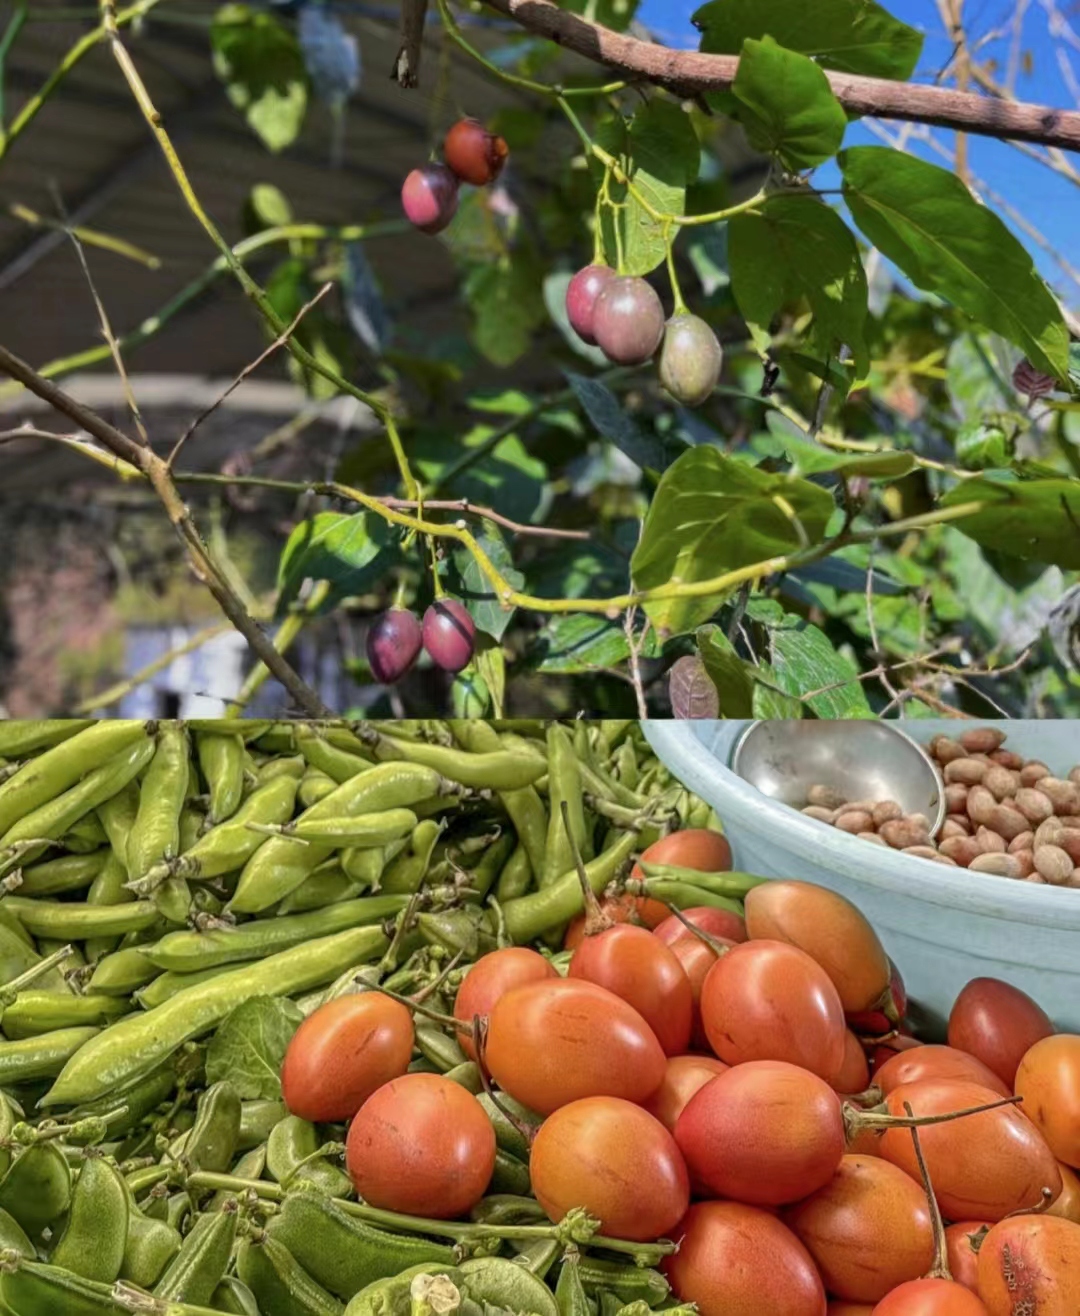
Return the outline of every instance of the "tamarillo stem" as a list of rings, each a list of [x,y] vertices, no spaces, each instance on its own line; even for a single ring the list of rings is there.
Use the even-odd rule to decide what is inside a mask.
[[[421,1004],[430,996],[439,990],[453,971],[457,968],[464,954],[464,949],[458,951],[442,970],[437,977],[423,987],[411,997],[413,1003],[417,1005]]]
[[[722,943],[710,934],[687,919],[680,909],[664,899],[658,901],[686,928],[696,937],[711,948],[718,958],[729,952],[731,947]],[[651,895],[649,899],[659,899]]]
[[[861,1131],[868,1128],[883,1131],[890,1128],[900,1127],[915,1128],[943,1123],[975,1114],[989,1111],[1008,1105],[1016,1105],[1022,1102],[1022,1097],[1015,1096],[1000,1099],[990,1103],[936,1115],[916,1117],[910,1111],[906,1117],[883,1113],[879,1110],[860,1110],[846,1102],[842,1108],[846,1135],[850,1142]]]
[[[419,1002],[412,997],[406,996],[384,986],[377,989],[421,1016],[439,1024],[453,1029],[470,1037],[475,1037],[474,1025],[434,1010]]]
[[[581,854],[571,829],[568,805],[565,799],[560,801],[561,816],[576,870],[583,894],[586,919],[584,931],[586,937],[596,935],[615,925],[614,921],[603,909],[591,887]]]
[[[1053,1191],[1048,1187],[1043,1187],[1040,1191],[1040,1200],[1036,1206],[1020,1208],[1006,1214],[1002,1219],[1009,1219],[1017,1216],[1042,1214],[1050,1208],[1054,1200]]]
[[[943,1222],[921,1146],[917,1129],[913,1123],[910,1127],[916,1157],[931,1216],[935,1259],[927,1278],[936,1278],[952,1281],[953,1277],[948,1264],[947,1247]],[[909,1118],[915,1119],[910,1103],[904,1102],[904,1108]]]
[[[479,1015],[474,1015],[472,1022],[473,1034],[477,1055],[477,1064],[483,1091],[495,1107],[523,1138],[530,1149],[539,1129],[521,1120],[512,1112],[503,1106],[491,1085],[485,1061],[487,1037],[487,1020]]]

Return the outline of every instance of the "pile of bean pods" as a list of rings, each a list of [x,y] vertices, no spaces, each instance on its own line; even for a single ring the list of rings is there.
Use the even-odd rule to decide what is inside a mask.
[[[465,1316],[638,1316],[677,1305],[659,1265],[672,1243],[600,1234],[601,1221],[579,1208],[553,1221],[531,1190],[527,1131],[503,1098],[492,1094],[466,1019],[445,1023],[476,960],[517,947],[563,977],[592,899],[592,919],[655,925],[678,910],[710,910],[725,931],[741,925],[742,897],[760,880],[733,872],[717,819],[655,760],[636,722],[293,723],[291,722],[0,722],[0,1313],[17,1316],[126,1312],[186,1316],[208,1311],[268,1316],[426,1316],[461,1309]],[[399,1073],[446,1076],[485,1112],[495,1144],[479,1197],[465,1210],[388,1210],[357,1194],[357,1165],[343,1162],[347,1116],[305,1118],[303,1095],[334,1081],[349,1038],[332,1039],[285,1099],[294,1039],[333,1003],[366,996],[417,1012]]]

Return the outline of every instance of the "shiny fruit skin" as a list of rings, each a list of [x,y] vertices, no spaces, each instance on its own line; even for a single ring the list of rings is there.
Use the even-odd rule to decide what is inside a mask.
[[[580,339],[588,345],[595,346],[596,339],[593,331],[596,301],[604,287],[617,276],[612,267],[593,264],[580,269],[569,282],[566,294],[566,311],[571,326]]]
[[[729,911],[706,906],[688,908],[680,911],[683,918],[710,936],[735,943],[741,943],[747,940],[745,921],[738,915]],[[668,945],[683,937],[689,938],[695,936],[681,919],[672,914],[667,916],[653,930],[654,934]]]
[[[745,899],[746,925],[750,938],[780,941],[799,948],[823,968],[835,986],[845,1012],[872,1010],[888,991],[892,966],[879,939],[864,915],[852,903],[833,891],[801,881],[772,881],[753,888]]]
[[[822,1282],[806,1249],[783,1223],[769,1212],[736,1202],[709,1201],[693,1204],[671,1238],[681,1245],[676,1253],[664,1258],[661,1267],[680,1301],[697,1303],[700,1316],[826,1316],[826,1299]]]
[[[840,1100],[824,1080],[806,1070],[778,1061],[751,1061],[736,1065],[706,1084],[690,1099],[675,1125],[675,1137],[694,1181],[713,1195],[763,1207],[785,1206],[818,1191],[832,1179],[845,1151],[845,1130]]]
[[[659,346],[664,332],[665,318],[661,301],[653,288],[641,278],[634,276],[617,276],[602,289],[594,304],[593,329],[597,344],[611,362],[623,365],[640,365],[651,359]]]
[[[684,406],[693,407],[702,405],[710,396],[718,383],[723,361],[721,344],[711,326],[701,318],[687,313],[674,315],[667,323],[659,363],[659,376],[662,385],[673,398]]]
[[[949,1046],[935,1045],[924,1045],[919,1047],[898,1053],[875,1070],[874,1082],[886,1095],[901,1084],[924,1081],[929,1079],[966,1081],[978,1083],[1004,1097],[1013,1095],[1004,1083],[978,1059],[968,1053]]]
[[[496,1146],[494,1130],[481,1104],[464,1087],[438,1074],[411,1073],[388,1082],[369,1098],[350,1124],[346,1147],[346,1166],[359,1197],[372,1207],[429,1218],[450,1219],[464,1215],[483,1197],[494,1168]]]
[[[368,1098],[385,1083],[406,1073],[411,1060],[414,1036],[412,1017],[408,1008],[381,992],[373,991],[339,997],[320,1006],[302,1022],[289,1043],[281,1070],[282,1095],[290,1113],[315,1123],[342,1122],[352,1118]]]
[[[718,957],[718,952],[709,945],[692,934],[686,936],[671,943],[670,950],[681,965],[689,981],[692,995],[692,1021],[690,1042],[696,1049],[709,1050],[709,1044],[702,1020],[700,1002],[704,981]],[[729,947],[735,943],[726,940],[723,945]]]
[[[1015,1093],[1023,1098],[1023,1110],[1040,1130],[1057,1159],[1074,1168],[1080,1168],[1080,1034],[1058,1034],[1040,1040],[1026,1052],[1020,1063],[1015,1080]]]
[[[845,1155],[832,1179],[824,1187],[781,1214],[785,1222],[808,1249],[830,1295],[852,1301],[877,1302],[900,1283],[920,1277],[930,1269],[935,1255],[929,1206],[923,1189],[896,1166],[877,1158]]]
[[[592,1097],[563,1106],[544,1121],[532,1145],[529,1160],[530,1175],[535,1196],[551,1220],[558,1224],[571,1209],[579,1206],[601,1221],[600,1235],[646,1242],[670,1235],[689,1207],[689,1182],[684,1160],[667,1128],[636,1104],[610,1097]]]
[[[925,1278],[907,1282],[895,1289],[873,1308],[873,1316],[989,1316],[987,1309],[977,1296],[961,1285],[949,1280],[934,1278]]]
[[[1011,1090],[1021,1058],[1036,1042],[1054,1033],[1053,1024],[1045,1013],[1031,997],[1007,983],[991,978],[978,978],[967,983],[956,999],[948,1021],[948,1045],[972,1053],[991,1069]]]
[[[460,601],[449,598],[441,598],[428,607],[424,615],[422,629],[424,647],[436,665],[447,672],[456,673],[466,667],[473,657],[475,645],[475,625],[465,606]]]
[[[674,1056],[668,1059],[663,1080],[656,1092],[644,1104],[644,1108],[659,1121],[673,1134],[679,1117],[692,1097],[709,1081],[728,1070],[728,1066],[714,1057],[706,1055],[689,1054]]]
[[[586,937],[574,952],[569,965],[568,977],[592,982],[610,991],[633,1007],[652,1029],[666,1055],[680,1054],[689,1046],[694,1004],[691,983],[677,956],[646,929],[628,924],[616,924],[602,932]]]
[[[1044,1186],[1057,1198],[1062,1186],[1057,1163],[1035,1125],[1014,1105],[999,1108],[920,1128],[920,1142],[943,1216],[948,1220],[980,1219],[996,1222],[1009,1213],[1038,1204]],[[896,1087],[885,1100],[890,1114],[904,1115],[904,1103],[909,1102],[916,1116],[944,1114],[1001,1100],[996,1091],[965,1081],[928,1080]],[[888,1129],[881,1139],[881,1154],[916,1179],[920,1174],[909,1129],[898,1127]]]
[[[459,199],[458,180],[452,171],[442,164],[429,163],[411,171],[403,184],[401,196],[403,209],[407,219],[422,232],[429,234],[438,233],[447,227],[456,213]]]
[[[978,1270],[979,1294],[991,1316],[1075,1316],[1080,1310],[1080,1226],[1050,1215],[1016,1217],[996,1225],[984,1239],[979,1251]]]
[[[826,1312],[826,1316],[873,1316],[873,1304],[856,1303],[839,1300],[830,1300]]]
[[[828,1080],[842,1068],[846,1048],[844,1015],[838,993],[822,968],[802,950],[779,941],[761,940],[736,945],[719,958],[706,977],[701,994],[702,1021],[713,1052],[732,1066],[750,1060],[782,1060],[809,1070]]]
[[[949,1225],[945,1231],[948,1265],[954,1280],[973,1292],[978,1293],[978,1252],[975,1243],[981,1243],[982,1238],[991,1227],[990,1222],[964,1221]]]
[[[559,974],[549,960],[537,952],[525,947],[506,947],[481,956],[468,971],[461,983],[454,1002],[453,1017],[470,1026],[476,1016],[488,1017],[497,1001],[510,990],[528,983],[558,978]],[[456,1034],[459,1044],[472,1061],[477,1059],[475,1043],[470,1035],[463,1032]]]
[[[927,1045],[918,1039],[901,1034],[891,1038],[886,1042],[875,1046],[870,1055],[870,1067],[872,1077],[876,1075],[880,1068],[897,1054]]]
[[[646,896],[623,893],[616,896],[605,897],[600,902],[604,914],[615,923],[626,923],[653,929],[659,924],[667,920],[669,916],[667,907],[658,901]],[[565,934],[563,946],[564,950],[574,950],[580,945],[585,935],[586,915],[581,914],[572,921]]]
[[[1080,1173],[1063,1163],[1058,1166],[1062,1179],[1063,1187],[1061,1194],[1048,1210],[1047,1214],[1068,1220],[1080,1226]]]
[[[366,642],[366,652],[373,675],[378,683],[386,685],[394,684],[411,669],[419,655],[423,645],[421,624],[413,612],[403,609],[391,609],[380,616],[369,629]]]
[[[568,1103],[588,1096],[613,1096],[637,1103],[647,1100],[662,1084],[667,1058],[650,1027],[631,1006],[604,988],[584,980],[559,979],[528,984],[506,993],[494,1006],[489,1021],[485,1058],[488,1070],[499,1086],[529,1109],[546,1116]]]
[[[494,181],[505,166],[509,153],[508,145],[503,138],[490,132],[476,119],[464,118],[452,126],[444,139],[443,156],[446,163],[458,178],[475,186],[484,186]]]
[[[830,1084],[838,1093],[854,1095],[864,1092],[870,1085],[869,1065],[864,1048],[856,1035],[848,1028],[845,1037],[845,1055],[842,1067],[830,1080]]]
[[[640,879],[646,876],[640,862],[686,868],[704,872],[722,872],[731,870],[732,856],[730,845],[722,834],[706,828],[692,828],[670,833],[645,849],[632,871],[632,877]],[[745,940],[745,934],[743,938],[731,938],[735,940]]]

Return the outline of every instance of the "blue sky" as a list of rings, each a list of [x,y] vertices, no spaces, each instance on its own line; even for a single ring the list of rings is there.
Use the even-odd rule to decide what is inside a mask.
[[[1023,214],[1073,267],[1080,267],[1080,188],[1006,145],[988,139],[970,138],[969,157],[974,174]],[[1066,51],[1080,83],[1080,5],[1060,0],[1031,0],[1022,29],[1022,48],[1030,55],[1031,72],[1020,76],[1016,93],[1023,99],[1062,108],[1075,108],[1078,102],[1058,64],[1059,46]],[[942,28],[934,0],[882,0],[886,8],[927,34],[917,79],[929,82],[950,57],[953,46]],[[642,0],[640,15],[658,35],[672,45],[696,46],[697,35],[689,20],[701,0]],[[970,30],[978,39],[1010,21],[1017,0],[966,0],[965,14]],[[1039,250],[1028,235],[1018,234],[1033,253],[1045,277],[1074,308],[1080,306],[1080,285],[1069,280],[1050,256]],[[1071,32],[1055,42],[1050,33],[1051,14],[1069,12],[1078,38],[1073,46]],[[849,131],[848,142],[881,142],[867,128],[855,125]],[[923,143],[914,147],[934,164],[946,162]],[[934,129],[935,138],[951,150],[953,143],[952,133]],[[987,53],[1005,57],[1008,44],[1001,42],[986,47]],[[1069,158],[1080,169],[1080,154]]]

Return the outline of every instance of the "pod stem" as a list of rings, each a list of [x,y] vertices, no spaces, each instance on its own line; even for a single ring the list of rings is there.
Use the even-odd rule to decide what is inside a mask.
[[[12,1003],[19,993],[27,988],[54,968],[62,964],[72,953],[73,947],[69,944],[56,950],[5,984],[0,991],[0,1006],[5,1008]]]
[[[427,999],[441,988],[451,974],[455,971],[464,955],[464,950],[459,950],[447,963],[438,975],[413,995],[411,999],[415,1005],[423,1004]]]
[[[560,800],[562,821],[583,895],[585,914],[585,925],[584,932],[586,937],[597,935],[614,926],[614,921],[604,910],[592,889],[584,863],[570,825],[569,808],[566,800]]]
[[[949,1267],[944,1226],[939,1206],[935,1195],[915,1123],[913,1122],[910,1127],[916,1157],[931,1216],[935,1259],[927,1278],[935,1278],[952,1281],[953,1277]],[[916,1121],[910,1103],[905,1101],[904,1108],[909,1119]]]
[[[849,1143],[861,1131],[868,1128],[882,1131],[898,1127],[915,1128],[940,1124],[1006,1106],[1020,1104],[1024,1098],[1017,1096],[998,1099],[994,1102],[936,1115],[914,1116],[906,1102],[907,1116],[894,1115],[881,1109],[861,1110],[846,1102],[843,1108],[844,1123]]]
[[[732,949],[731,945],[726,944],[705,931],[686,918],[680,909],[669,901],[661,900],[651,894],[648,899],[656,899],[661,904],[690,932],[714,951],[718,958],[726,954]]]
[[[471,1037],[475,1036],[474,1025],[434,1010],[408,996],[403,995],[383,985],[376,989],[394,1000],[402,1004],[412,1011],[443,1026]]]

